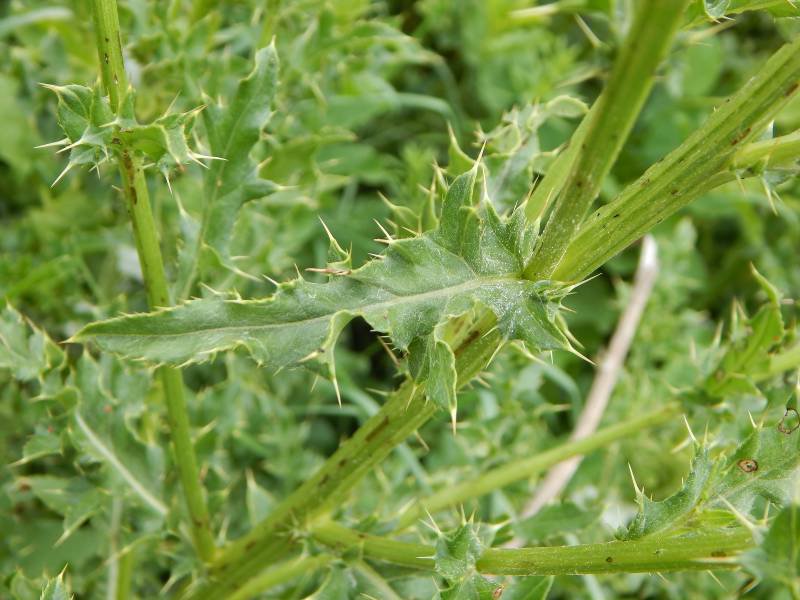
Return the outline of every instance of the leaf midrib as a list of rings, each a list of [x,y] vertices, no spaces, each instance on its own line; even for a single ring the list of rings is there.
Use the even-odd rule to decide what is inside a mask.
[[[352,312],[357,315],[367,309],[378,310],[407,302],[440,296],[449,296],[494,284],[511,283],[517,283],[525,284],[530,282],[519,278],[514,274],[507,275],[482,278],[447,287],[439,288],[418,294],[408,295],[395,295],[394,299],[373,303],[366,303],[362,305],[349,308],[345,308],[311,318],[256,325],[232,325],[221,327],[197,328],[187,332],[171,333],[109,333],[99,332],[95,335],[106,337],[164,338],[172,338],[216,332],[251,329],[265,330],[290,326],[297,326],[331,319],[337,314],[344,312]],[[235,304],[247,304],[261,301],[228,301]],[[90,334],[92,326],[86,328]],[[129,317],[122,317],[123,321]]]

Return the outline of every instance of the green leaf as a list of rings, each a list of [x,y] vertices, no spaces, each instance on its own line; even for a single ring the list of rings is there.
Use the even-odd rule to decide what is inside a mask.
[[[334,566],[330,570],[326,578],[318,590],[306,598],[306,600],[338,600],[353,597],[355,582],[350,574],[340,566]]]
[[[64,354],[44,333],[31,326],[19,312],[9,305],[5,305],[0,315],[0,369],[8,369],[14,378],[23,381],[30,381],[39,378],[47,371],[60,365],[64,359]]]
[[[23,454],[21,459],[14,463],[14,467],[42,457],[54,454],[60,454],[62,451],[62,443],[61,436],[44,428],[37,428],[37,430],[25,443],[23,447]]]
[[[548,505],[544,507],[534,516],[521,521],[515,526],[519,534],[529,541],[541,541],[563,533],[580,531],[598,520],[602,512],[599,508],[584,509],[571,502]]]
[[[471,572],[469,575],[454,584],[449,588],[441,592],[441,600],[494,600],[503,588],[487,579],[475,572]]]
[[[64,581],[64,573],[63,571],[54,579],[50,579],[41,594],[40,600],[70,600],[72,596],[67,585]]]
[[[781,420],[776,418],[769,424],[755,428],[730,455],[712,456],[708,446],[698,447],[689,476],[679,491],[662,501],[652,501],[640,490],[638,494],[639,512],[629,527],[625,539],[635,539],[658,533],[673,532],[721,522],[732,524],[739,515],[749,516],[758,499],[762,498],[780,507],[791,502],[797,467],[800,463],[800,435],[796,431],[787,433],[781,426]]]
[[[96,168],[108,160],[112,152],[121,148],[123,143],[128,148],[143,154],[167,177],[170,168],[192,162],[199,162],[198,158],[209,158],[198,155],[191,150],[187,142],[187,129],[196,114],[196,110],[183,113],[168,113],[148,124],[137,123],[134,109],[135,95],[131,89],[122,100],[119,113],[115,115],[106,96],[102,95],[100,87],[89,88],[77,85],[60,86],[46,85],[58,95],[58,122],[66,135],[65,139],[47,146],[64,146],[59,152],[70,151],[68,164],[56,181],[76,165],[91,164]]]
[[[266,195],[275,190],[274,184],[258,177],[256,163],[251,157],[251,153],[260,136],[261,131],[269,119],[273,100],[276,92],[279,63],[276,48],[272,44],[256,52],[253,71],[240,82],[237,90],[226,106],[219,105],[209,100],[207,108],[202,113],[211,155],[220,159],[211,165],[205,177],[205,202],[201,224],[200,242],[210,247],[223,259],[228,259],[228,246],[231,233],[239,208],[246,202]]]
[[[444,533],[440,535],[436,543],[435,564],[436,571],[448,581],[457,581],[465,577],[474,569],[477,562],[484,550],[484,542],[479,534],[478,528],[471,523],[466,523],[451,533]]]
[[[78,362],[68,381],[69,385],[78,392],[79,402],[72,408],[69,432],[72,443],[81,453],[84,461],[101,463],[114,485],[120,484],[130,491],[130,500],[145,506],[164,518],[169,510],[161,498],[160,480],[164,468],[162,451],[153,441],[147,446],[133,435],[125,418],[124,408],[116,398],[112,397],[104,387],[100,366],[85,353]]]
[[[174,309],[143,315],[126,316],[87,326],[74,339],[95,341],[105,350],[155,363],[181,364],[206,360],[216,352],[243,347],[259,362],[276,369],[299,364],[318,364],[335,382],[334,345],[343,328],[355,317],[361,316],[377,331],[387,334],[402,352],[412,351],[411,368],[419,381],[431,381],[430,397],[442,406],[454,406],[453,351],[443,338],[440,325],[480,304],[495,313],[498,329],[506,339],[522,340],[534,351],[570,347],[558,314],[561,299],[568,289],[521,279],[520,272],[531,253],[536,237],[530,232],[521,209],[506,220],[499,218],[488,201],[476,206],[473,199],[477,167],[454,180],[446,194],[439,229],[419,237],[391,241],[385,255],[356,270],[333,276],[329,283],[314,283],[299,279],[280,285],[277,294],[265,300],[244,301],[212,299],[193,301]]]
[[[671,496],[661,501],[653,501],[646,497],[642,491],[638,493],[639,512],[628,528],[626,539],[635,539],[656,533],[660,533],[673,527],[699,507],[713,470],[714,463],[710,457],[708,448],[703,447],[698,449],[693,461],[690,472],[682,488]]]
[[[89,484],[83,479],[76,478],[68,479],[51,476],[42,475],[21,478],[21,482],[29,486],[34,495],[52,510],[64,517],[63,526],[65,530],[55,545],[59,545],[71,535],[87,520],[99,512],[103,507],[108,497],[108,494]]]
[[[469,522],[450,533],[440,533],[435,548],[435,569],[451,586],[440,594],[443,600],[491,600],[498,586],[477,573],[475,565],[487,546],[491,544],[494,534],[494,529]]]
[[[553,585],[554,577],[550,576],[541,576],[537,577],[527,577],[517,578],[511,585],[501,596],[502,600],[546,600]]]
[[[761,580],[775,584],[780,589],[793,590],[795,596],[800,595],[800,506],[793,504],[783,508],[773,520],[765,537],[758,547],[745,553],[741,558],[741,562],[746,569]]]

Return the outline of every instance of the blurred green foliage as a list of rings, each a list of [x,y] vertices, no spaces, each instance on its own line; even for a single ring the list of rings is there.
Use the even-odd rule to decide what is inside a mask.
[[[261,298],[275,290],[271,282],[329,262],[321,218],[358,266],[379,249],[377,220],[391,219],[399,236],[432,228],[431,196],[439,178],[459,173],[458,151],[474,159],[485,145],[489,168],[521,155],[534,158],[497,185],[496,208],[504,212],[521,201],[553,151],[569,137],[586,105],[596,98],[630,18],[629,1],[559,0],[543,11],[522,0],[241,0],[229,3],[129,0],[120,6],[127,68],[137,90],[136,115],[140,122],[207,107],[188,128],[191,148],[212,155],[213,106],[224,106],[252,67],[256,51],[274,42],[280,65],[274,101],[250,156],[259,177],[275,187],[244,202],[233,222],[228,252],[205,256],[193,278],[181,280],[183,297],[212,297],[221,292]],[[66,581],[77,598],[112,597],[127,568],[133,572],[133,598],[173,593],[198,567],[180,524],[183,515],[158,390],[142,367],[63,342],[88,322],[146,308],[139,266],[113,168],[74,169],[52,188],[67,158],[39,146],[60,139],[55,96],[39,84],[95,86],[97,63],[88,1],[10,2],[0,5],[0,264],[0,452],[0,597],[66,599]],[[698,436],[707,428],[713,451],[736,449],[752,431],[749,417],[777,423],[792,395],[792,379],[722,388],[713,371],[722,364],[728,381],[759,366],[724,357],[725,350],[745,352],[755,319],[769,319],[787,341],[795,335],[796,309],[788,299],[800,297],[800,184],[782,172],[716,189],[657,227],[661,272],[604,420],[612,424],[686,394],[703,395],[687,418]],[[237,352],[185,370],[195,441],[215,529],[227,540],[241,536],[310,475],[378,406],[397,381],[391,355],[362,320],[349,324],[335,353],[343,406],[330,383],[301,370],[271,374]],[[564,351],[541,363],[514,346],[499,356],[485,376],[492,386],[475,385],[459,395],[459,430],[454,437],[446,414],[438,415],[355,488],[337,518],[379,534],[410,500],[502,463],[552,447],[569,436],[594,374],[590,364]],[[800,35],[798,14],[778,1],[752,13],[742,1],[694,2],[691,16],[600,198],[605,201],[695,130],[719,98],[737,89],[781,42]],[[604,541],[654,505],[631,486],[629,468],[649,497],[664,499],[681,490],[693,454],[684,423],[678,419],[653,433],[634,436],[586,458],[559,503],[518,526],[530,545]],[[723,598],[749,583],[746,572],[719,572],[719,583],[701,571],[692,574],[588,576],[529,580],[507,590],[503,598]],[[437,597],[442,582],[426,574],[344,555],[329,568],[310,572],[271,592],[276,598]],[[149,183],[168,270],[177,281],[182,253],[190,246],[209,193],[201,164],[165,165],[172,190],[154,170]],[[588,357],[602,349],[628,296],[636,248],[619,255],[567,299],[569,328]],[[753,574],[766,580],[747,597],[788,598],[797,576],[797,548],[785,531],[797,525],[797,507],[787,506],[775,518],[764,545],[745,559]],[[536,482],[522,481],[468,503],[464,512],[498,524],[517,514]],[[774,122],[775,136],[800,128],[800,100],[795,99]],[[439,527],[474,537],[456,509],[434,515]],[[777,301],[752,273],[751,264],[783,294]],[[421,526],[408,540],[433,542],[435,535]],[[481,590],[485,580],[470,570],[464,584]],[[438,549],[470,555],[452,539]],[[783,499],[798,502],[796,480]],[[713,520],[715,506],[704,506],[702,516]],[[709,22],[727,11],[732,21]],[[754,508],[768,510],[762,496]]]

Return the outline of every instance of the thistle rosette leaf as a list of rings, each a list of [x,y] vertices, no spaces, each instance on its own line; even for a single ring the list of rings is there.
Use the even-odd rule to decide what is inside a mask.
[[[363,317],[376,331],[387,335],[399,351],[412,354],[409,363],[416,380],[429,382],[428,397],[454,412],[456,378],[453,349],[442,334],[444,323],[479,306],[495,314],[498,329],[506,340],[520,340],[533,351],[571,348],[560,313],[560,301],[570,289],[547,281],[534,282],[520,278],[521,271],[532,253],[536,236],[526,225],[523,211],[518,209],[507,220],[499,217],[489,202],[477,197],[478,164],[454,180],[444,199],[439,228],[416,238],[390,240],[385,254],[358,269],[333,276],[327,283],[312,283],[301,278],[282,284],[271,298],[249,301],[212,299],[194,300],[176,308],[145,315],[125,316],[87,326],[76,336],[76,340],[94,340],[101,348],[117,354],[154,363],[177,365],[202,361],[223,350],[245,348],[256,361],[275,369],[303,364],[318,365],[335,383],[334,345],[344,327],[355,317]]]

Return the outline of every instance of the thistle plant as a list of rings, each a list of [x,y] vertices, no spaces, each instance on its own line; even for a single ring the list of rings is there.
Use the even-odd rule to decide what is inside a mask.
[[[773,125],[800,89],[800,39],[796,36],[776,49],[745,84],[722,100],[693,133],[627,184],[618,187],[612,173],[675,46],[699,24],[758,8],[797,12],[775,3],[661,1],[635,2],[603,88],[591,106],[564,94],[508,112],[496,129],[480,133],[477,153],[464,146],[450,129],[447,168],[433,167],[431,184],[408,201],[386,198],[387,225],[379,223],[381,251],[360,264],[335,227],[320,223],[327,255],[263,297],[242,298],[238,289],[204,289],[203,275],[224,273],[214,282],[253,282],[233,247],[250,202],[263,201],[289,212],[332,183],[323,177],[305,191],[302,172],[287,176],[280,163],[297,149],[262,130],[287,107],[280,90],[292,82],[291,66],[279,67],[280,22],[265,14],[259,42],[277,29],[278,38],[253,52],[248,75],[192,106],[170,108],[146,124],[136,119],[139,102],[127,74],[116,0],[95,0],[92,12],[101,82],[93,87],[47,84],[57,97],[58,123],[65,137],[52,145],[69,154],[61,176],[88,165],[106,180],[105,163],[117,166],[147,298],[147,311],[108,315],[82,326],[66,341],[87,346],[74,357],[9,306],[3,313],[0,362],[20,384],[32,381],[76,449],[111,469],[104,477],[128,491],[110,504],[108,597],[125,598],[137,587],[133,547],[140,545],[190,540],[193,551],[170,561],[164,590],[180,598],[331,597],[547,598],[558,576],[622,573],[747,572],[747,585],[799,594],[796,532],[800,431],[793,377],[800,363],[792,305],[755,264],[748,274],[761,302],[757,307],[735,304],[726,325],[699,342],[671,380],[655,382],[663,402],[641,408],[590,433],[521,455],[501,456],[457,480],[436,487],[422,477],[402,507],[393,503],[392,494],[408,487],[407,477],[381,478],[380,466],[400,456],[411,473],[425,473],[407,440],[446,413],[451,441],[470,434],[472,409],[464,406],[465,391],[477,382],[491,389],[497,362],[523,360],[545,365],[563,355],[588,364],[581,338],[572,331],[569,307],[596,271],[689,203],[731,183],[791,181],[800,158],[798,131],[773,135]],[[209,386],[212,401],[261,403],[263,390],[306,371],[329,386],[341,412],[356,404],[369,416],[293,489],[265,492],[249,467],[242,468],[249,527],[236,514],[238,487],[225,481],[219,446],[241,444],[268,459],[273,453],[226,409],[194,432],[183,377],[223,363],[228,377]],[[676,424],[687,427],[681,447],[693,456],[680,488],[655,500],[631,472],[635,511],[613,535],[574,536],[567,521],[595,515],[554,503],[552,524],[540,514],[518,519],[512,502],[488,511],[489,498],[545,473],[565,460],[602,452],[641,431],[657,431]],[[385,350],[399,383],[379,407],[359,388],[337,348],[356,322],[365,322]],[[57,497],[58,482],[20,476],[41,500],[64,515],[64,539],[107,510],[104,490],[75,477],[68,492],[80,501],[66,508]],[[148,182],[168,188],[164,195],[182,232],[166,269]],[[149,373],[157,376],[172,448],[171,460],[155,442],[157,427],[143,402]],[[51,432],[40,431],[25,444],[21,467],[61,450]],[[538,142],[554,123],[577,122],[569,140],[555,151],[544,152]],[[184,509],[152,471],[166,464],[176,472]],[[370,28],[357,32],[409,50],[413,44],[398,32]],[[194,3],[191,36],[213,26],[206,3]],[[557,3],[511,13],[521,20],[573,9]],[[369,502],[355,496],[365,479],[384,488]],[[231,432],[214,451],[206,449],[217,423]],[[399,572],[434,584],[401,589]],[[63,574],[49,583],[43,594],[65,594]],[[557,544],[538,543],[537,527],[560,537]],[[234,375],[243,368],[258,374],[238,388]],[[191,393],[195,411],[210,411],[202,393]],[[127,409],[129,417],[115,423],[104,415]],[[442,66],[428,54],[418,54],[419,64]],[[265,433],[280,440],[278,417]],[[136,416],[139,427],[120,426]]]

